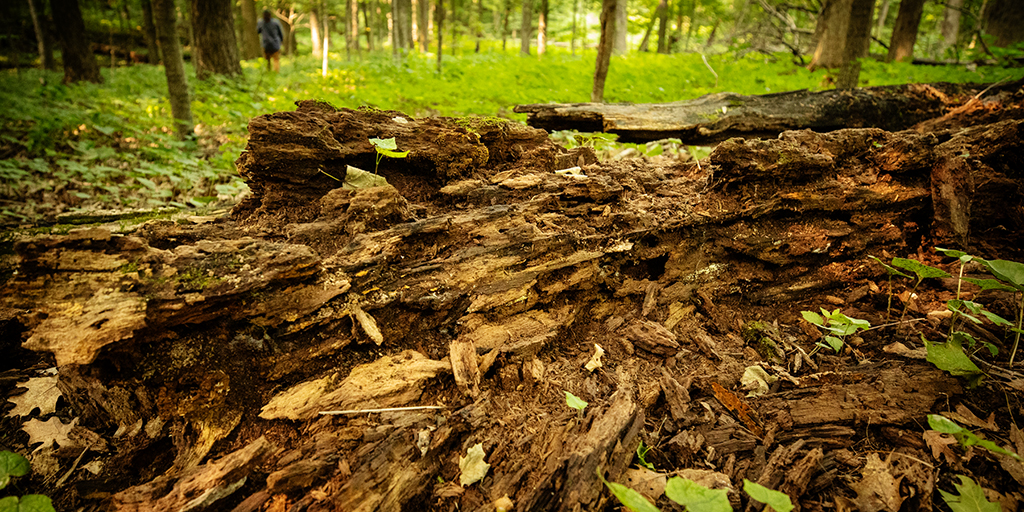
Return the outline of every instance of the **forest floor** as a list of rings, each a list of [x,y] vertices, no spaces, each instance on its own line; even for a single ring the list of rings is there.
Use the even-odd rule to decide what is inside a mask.
[[[48,235],[16,234],[4,259],[4,298],[0,305],[1,393],[9,399],[0,428],[0,447],[29,455],[34,473],[16,481],[18,493],[49,494],[60,510],[604,510],[619,506],[598,475],[647,496],[664,510],[681,510],[670,498],[680,477],[723,492],[732,509],[759,509],[743,490],[745,479],[785,493],[799,510],[961,510],[940,493],[987,499],[1014,511],[1024,499],[1024,466],[1009,452],[1024,453],[1024,375],[1009,361],[1015,334],[956,301],[977,323],[948,309],[955,300],[1018,322],[1020,292],[989,288],[956,277],[991,278],[989,260],[1023,261],[1020,174],[1013,165],[1024,146],[1019,118],[994,116],[983,125],[891,133],[876,129],[787,132],[774,141],[730,139],[699,163],[680,155],[598,161],[591,148],[561,149],[542,131],[496,120],[414,119],[395,111],[336,109],[308,101],[297,110],[255,118],[238,167],[253,193],[232,209],[138,219],[91,218]],[[965,239],[956,215],[969,176],[972,229],[964,251],[978,258],[964,265],[933,250]],[[379,157],[368,139],[393,137],[404,158]],[[831,327],[871,326],[837,334],[813,325],[805,311],[832,317]],[[1020,112],[1021,92],[1005,97],[1002,112]],[[871,255],[912,277],[894,277]],[[323,415],[324,410],[391,410]]]

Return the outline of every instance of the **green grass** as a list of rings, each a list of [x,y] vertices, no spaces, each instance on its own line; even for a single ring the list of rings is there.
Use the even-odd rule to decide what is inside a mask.
[[[444,55],[442,73],[436,71],[436,56],[412,54],[398,60],[384,52],[346,62],[344,52],[332,53],[329,75],[321,78],[320,62],[309,57],[284,58],[280,74],[267,73],[257,60],[243,63],[244,77],[237,80],[218,78],[199,82],[188,66],[197,139],[183,142],[174,139],[162,68],[145,65],[104,69],[105,84],[60,84],[61,75],[33,69],[0,73],[0,224],[36,222],[61,211],[77,209],[171,206],[200,207],[236,198],[247,189],[234,172],[233,162],[245,145],[247,120],[260,114],[293,109],[295,100],[320,99],[339,107],[369,106],[402,111],[413,116],[498,116],[522,121],[525,117],[511,112],[516,103],[589,102],[595,54],[592,50],[574,56],[555,47],[542,57],[522,57],[511,47],[505,52],[495,49],[476,54],[463,48],[458,56]],[[822,88],[828,71],[811,72],[793,64],[787,55],[767,56],[753,53],[739,59],[730,54],[708,57],[719,78],[719,83],[696,54],[633,53],[613,58],[606,86],[605,101],[638,103],[678,101],[723,91],[752,94]],[[865,85],[944,81],[988,82],[1024,77],[1024,70],[999,68],[930,67],[866,62],[862,76]]]

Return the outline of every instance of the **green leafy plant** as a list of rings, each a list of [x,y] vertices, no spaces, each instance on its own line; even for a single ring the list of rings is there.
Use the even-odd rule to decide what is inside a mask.
[[[789,496],[782,492],[770,489],[744,478],[744,491],[755,500],[764,503],[776,512],[789,512],[793,510],[794,506]]]
[[[810,311],[801,311],[802,318],[826,331],[822,338],[823,342],[817,342],[812,354],[820,348],[830,348],[836,352],[840,351],[844,345],[846,336],[861,330],[870,329],[870,321],[845,316],[838,308],[831,312],[821,307],[821,315]]]
[[[641,494],[635,490],[621,484],[607,481],[604,477],[600,468],[597,468],[597,474],[599,479],[620,502],[628,509],[633,512],[660,512],[658,508],[649,501]]]
[[[993,275],[998,279],[1008,284],[1014,289],[1015,297],[1018,292],[1020,295],[1017,308],[1018,317],[1016,327],[1012,329],[1015,334],[1014,344],[1011,351],[1010,364],[1012,367],[1021,336],[1024,331],[1024,264],[1018,262],[1003,260],[982,260],[984,264]]]
[[[1018,454],[1002,448],[995,443],[991,441],[983,439],[969,430],[962,427],[954,421],[943,416],[931,414],[928,418],[929,427],[933,430],[943,433],[952,435],[963,447],[978,446],[996,453],[1012,457],[1018,461],[1022,460]]]
[[[636,451],[637,458],[641,466],[647,469],[654,471],[655,469],[654,465],[646,461],[646,454],[650,451],[651,447],[646,445],[641,439],[638,445]]]
[[[49,497],[37,494],[19,496],[11,496],[0,498],[0,512],[54,512],[54,508]],[[13,477],[21,477],[29,474],[30,466],[28,460],[22,455],[8,451],[0,451],[0,489],[5,489]]]
[[[702,486],[691,480],[679,477],[672,477],[666,482],[665,495],[671,500],[685,507],[688,512],[731,512],[732,508],[728,498],[728,491],[724,489],[712,489]]]
[[[892,261],[892,266],[908,270],[916,275],[916,280],[913,287],[910,291],[910,298],[914,297],[917,289],[925,278],[940,278],[951,277],[948,273],[940,269],[926,265],[916,260],[896,257]],[[904,320],[910,304],[910,300],[908,299],[901,314],[900,322]]]
[[[979,384],[984,376],[983,372],[970,358],[965,351],[962,343],[966,338],[959,330],[944,343],[931,342],[922,336],[921,338],[925,345],[927,353],[926,360],[938,368],[955,376],[964,377],[968,380],[968,385],[973,388]]]
[[[410,151],[397,151],[397,143],[394,137],[386,139],[370,138],[369,141],[372,144],[376,151],[375,169],[374,174],[378,173],[379,164],[383,157],[398,158],[406,158]]]
[[[960,480],[959,484],[953,483],[958,494],[951,493],[938,489],[941,497],[953,512],[999,512],[1003,509],[999,503],[989,501],[985,496],[983,488],[972,479],[963,475],[956,475]]]

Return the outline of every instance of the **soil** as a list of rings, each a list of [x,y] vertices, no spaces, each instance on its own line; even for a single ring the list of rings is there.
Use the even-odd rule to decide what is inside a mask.
[[[847,129],[824,133],[791,130],[772,140],[728,139],[701,162],[674,157],[599,162],[588,147],[568,151],[550,142],[546,132],[495,119],[413,119],[399,112],[339,109],[313,101],[251,121],[249,145],[237,163],[253,194],[223,214],[151,220],[137,227],[87,226],[56,235],[17,236],[0,306],[4,394],[15,396],[42,369],[55,366],[61,395],[54,410],[3,416],[0,447],[31,455],[34,475],[18,481],[19,492],[46,492],[61,510],[492,510],[510,500],[516,510],[610,510],[619,506],[597,475],[649,494],[662,510],[681,510],[659,492],[670,475],[726,490],[734,509],[759,509],[742,491],[745,479],[786,492],[799,510],[928,510],[945,507],[938,491],[952,492],[960,474],[970,476],[1006,509],[1017,510],[1024,473],[1020,462],[978,447],[965,448],[929,429],[928,414],[943,414],[998,445],[1024,452],[1021,366],[1007,363],[1014,339],[987,321],[968,330],[1000,351],[975,355],[987,375],[977,386],[927,363],[921,340],[945,341],[950,326],[945,303],[959,294],[1013,319],[1017,297],[949,279],[895,280],[867,256],[913,258],[958,276],[961,267],[932,248],[957,246],[979,257],[1024,261],[1024,185],[1019,169],[1022,120],[1002,115],[973,126],[963,114],[918,130]],[[867,320],[876,328],[847,336],[842,350],[814,349],[822,334],[800,314],[822,308]],[[28,419],[53,417],[74,427],[45,450],[21,428]],[[349,166],[383,175],[389,186],[348,189],[338,179],[358,175]],[[478,444],[490,465],[481,481],[459,482],[475,471],[459,463]],[[380,159],[368,139],[393,137],[408,157]],[[755,395],[740,378],[753,366],[776,378]],[[581,412],[567,405],[567,392],[589,403]],[[1018,92],[1003,111],[1021,111]],[[983,268],[971,263],[966,274],[982,278]],[[587,368],[599,345],[601,366]]]

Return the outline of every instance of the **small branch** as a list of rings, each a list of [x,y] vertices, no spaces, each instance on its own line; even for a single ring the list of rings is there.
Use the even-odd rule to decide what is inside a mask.
[[[419,410],[440,410],[444,408],[440,406],[413,406],[411,407],[379,408],[375,409],[347,410],[325,411],[321,411],[317,414],[324,415],[364,414],[388,412],[397,412]]]

